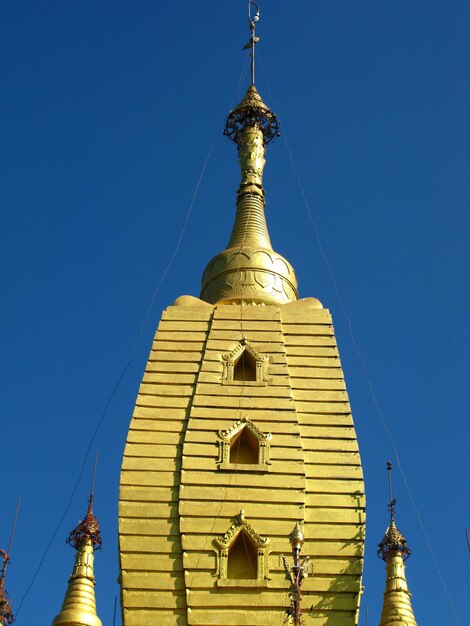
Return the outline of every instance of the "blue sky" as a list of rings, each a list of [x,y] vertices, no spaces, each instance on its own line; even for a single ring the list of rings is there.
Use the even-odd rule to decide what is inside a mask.
[[[0,204],[3,225],[0,235],[2,310],[2,497],[0,545],[6,547],[17,498],[23,498],[6,586],[17,609],[64,511],[83,462],[85,452],[115,382],[130,358],[152,295],[174,251],[206,156],[216,141],[176,258],[156,297],[131,364],[109,407],[73,501],[18,615],[17,624],[50,623],[59,610],[74,557],[64,538],[84,513],[95,451],[100,450],[95,509],[101,521],[104,547],[96,560],[98,610],[103,623],[111,624],[117,587],[117,498],[120,463],[131,413],[150,345],[161,311],[182,293],[198,295],[201,275],[207,260],[226,245],[233,217],[238,174],[235,148],[219,133],[226,115],[247,88],[246,74],[237,92],[248,36],[245,1],[203,2],[59,2],[3,1],[0,20],[1,89],[0,100]],[[463,530],[470,525],[468,482],[468,309],[469,87],[468,78],[470,7],[462,0],[442,2],[299,1],[294,4],[265,0],[261,5],[258,88],[280,120],[379,403],[399,447],[403,467],[461,624],[469,613],[468,586],[470,559]],[[369,624],[378,623],[384,579],[383,563],[374,555],[387,523],[385,461],[394,455],[378,416],[329,273],[317,245],[283,139],[269,146],[265,178],[268,223],[274,247],[291,261],[297,272],[302,296],[317,296],[332,312],[364,464],[368,507],[367,547],[363,607],[369,606]],[[398,470],[394,477],[399,523],[413,549],[408,574],[418,624],[457,624]]]

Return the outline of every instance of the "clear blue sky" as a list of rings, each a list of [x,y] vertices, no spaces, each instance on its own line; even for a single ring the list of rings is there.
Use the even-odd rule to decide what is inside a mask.
[[[23,498],[6,586],[17,609],[71,494],[88,444],[115,381],[128,360],[154,290],[174,250],[206,155],[217,138],[180,250],[156,298],[132,364],[109,408],[73,502],[17,618],[18,626],[50,623],[60,608],[74,556],[64,539],[85,511],[95,450],[100,452],[95,509],[102,526],[104,547],[96,560],[98,610],[104,624],[111,625],[117,585],[117,496],[121,457],[135,397],[161,310],[183,293],[198,295],[201,274],[209,258],[225,246],[233,216],[238,174],[235,148],[219,132],[226,114],[243,93],[235,93],[245,57],[241,49],[248,39],[245,0],[194,2],[3,1],[0,10],[0,164],[2,336],[2,495],[0,543],[5,548],[18,495]],[[463,529],[470,527],[469,492],[468,360],[469,120],[470,93],[468,80],[470,5],[463,0],[416,2],[301,0],[295,3],[261,1],[259,55],[272,95],[259,69],[257,84],[262,95],[279,116],[385,418],[399,445],[402,464],[462,625],[468,622],[470,557]],[[301,295],[318,297],[333,313],[365,470],[368,508],[367,553],[363,606],[369,605],[369,625],[378,624],[385,570],[374,552],[387,524],[385,460],[393,457],[390,442],[381,425],[330,278],[315,240],[282,137],[269,148],[265,179],[268,221],[274,246],[291,261],[298,273]],[[408,574],[417,621],[424,626],[456,624],[402,480],[395,471],[399,523],[413,549]]]

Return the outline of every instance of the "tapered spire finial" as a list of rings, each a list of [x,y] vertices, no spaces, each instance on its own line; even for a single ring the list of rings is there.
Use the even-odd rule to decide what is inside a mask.
[[[308,577],[308,572],[310,568],[310,557],[306,556],[302,558],[300,556],[302,548],[304,544],[304,532],[298,521],[289,536],[289,540],[292,548],[293,561],[291,566],[283,554],[281,556],[283,563],[286,580],[290,583],[289,588],[289,592],[290,606],[286,611],[288,622],[294,626],[299,626],[303,623],[301,617],[301,602],[302,598],[301,587],[304,579]]]
[[[392,487],[392,465],[390,461],[387,461],[387,467],[389,491],[389,502],[388,507],[390,514],[390,523],[382,541],[378,546],[378,556],[387,562],[388,554],[393,551],[399,551],[401,554],[404,561],[411,555],[411,550],[407,545],[406,539],[396,526],[395,519],[395,514],[396,498],[393,498]]]
[[[8,626],[14,622],[15,618],[13,612],[11,601],[5,587],[6,572],[10,559],[11,550],[21,501],[21,496],[18,500],[13,524],[10,537],[9,545],[7,550],[0,549],[0,558],[1,562],[0,571],[0,626]]]
[[[397,622],[405,626],[417,626],[411,604],[411,595],[409,591],[405,574],[405,566],[404,561],[410,556],[411,551],[404,536],[397,527],[395,521],[395,512],[396,500],[393,496],[391,474],[393,465],[388,460],[387,465],[389,492],[389,500],[390,522],[386,532],[381,542],[378,546],[378,556],[386,562],[386,581],[381,618],[379,626],[394,626]]]
[[[13,623],[14,617],[11,602],[5,587],[5,579],[6,569],[10,560],[9,553],[0,548],[0,558],[2,562],[0,576],[0,624],[3,626],[8,626]]]
[[[103,626],[96,613],[94,565],[94,552],[101,548],[102,543],[98,521],[93,512],[93,486],[89,497],[86,515],[70,533],[66,541],[70,545],[77,551],[73,570],[68,582],[68,587],[60,613],[53,620],[52,626]]]
[[[251,48],[251,83],[244,98],[228,115],[224,133],[237,145],[241,174],[241,180],[237,195],[235,221],[227,247],[209,262],[202,279],[201,298],[210,303],[284,304],[298,299],[297,284],[295,273],[290,263],[272,248],[265,217],[265,193],[263,185],[266,146],[279,135],[279,123],[277,117],[262,100],[254,84],[254,63],[255,45],[259,39],[255,35],[255,24],[259,18],[259,9],[256,3],[250,0],[248,4],[251,39],[245,48]],[[257,13],[251,18],[252,5]]]

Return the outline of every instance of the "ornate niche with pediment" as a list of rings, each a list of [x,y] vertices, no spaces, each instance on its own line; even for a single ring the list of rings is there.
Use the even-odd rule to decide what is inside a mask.
[[[218,463],[219,469],[225,470],[252,471],[268,471],[270,464],[270,444],[272,437],[271,433],[262,433],[247,417],[243,417],[226,430],[221,430],[217,432],[219,447],[219,456]]]
[[[252,385],[266,385],[270,382],[267,376],[267,372],[269,361],[269,356],[258,353],[248,342],[244,337],[230,353],[222,355],[223,368],[222,383],[227,384]]]
[[[224,587],[253,587],[266,586],[269,578],[267,546],[270,542],[269,538],[260,536],[246,520],[243,509],[223,536],[216,538],[213,543],[216,550],[216,567],[217,585]]]

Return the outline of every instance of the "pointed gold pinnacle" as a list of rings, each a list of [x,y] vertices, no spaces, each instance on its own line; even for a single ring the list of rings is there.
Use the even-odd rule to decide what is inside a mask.
[[[93,496],[90,494],[88,509],[85,517],[70,534],[67,541],[77,551],[74,566],[68,582],[68,587],[61,610],[53,621],[52,626],[103,626],[96,613],[94,565],[94,551],[101,547],[101,541],[99,525],[97,520],[93,513]]]

